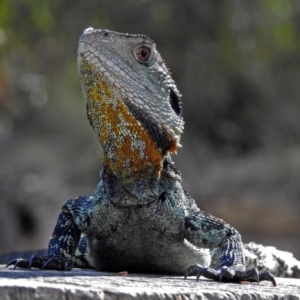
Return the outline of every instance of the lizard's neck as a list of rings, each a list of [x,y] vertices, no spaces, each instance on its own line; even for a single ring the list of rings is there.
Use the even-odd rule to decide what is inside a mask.
[[[148,178],[152,176],[160,177],[164,155],[148,132],[144,128],[140,122],[134,117],[122,100],[116,97],[112,103],[103,102],[100,104],[102,113],[98,117],[100,118],[101,128],[98,134],[99,140],[103,147],[104,153],[104,167],[111,173],[121,179],[124,184],[135,181],[142,176]]]
[[[117,202],[122,205],[131,205],[148,203],[158,198],[160,193],[161,179],[161,172],[163,168],[163,162],[168,152],[176,150],[176,141],[169,140],[157,126],[156,132],[149,132],[146,126],[153,128],[153,124],[148,125],[149,119],[137,118],[139,111],[126,104],[126,99],[122,99],[109,84],[103,80],[99,80],[98,82],[86,91],[87,107],[88,117],[97,134],[104,151],[104,166],[102,174],[102,179],[106,184],[111,200]]]

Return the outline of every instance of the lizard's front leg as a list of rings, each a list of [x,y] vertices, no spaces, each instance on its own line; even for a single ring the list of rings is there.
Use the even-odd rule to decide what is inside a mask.
[[[65,205],[63,206],[56,225],[48,245],[48,251],[46,256],[41,257],[33,255],[29,260],[20,258],[12,260],[7,266],[14,265],[14,268],[33,268],[60,270],[71,270],[73,267],[74,254],[80,239],[81,234],[80,225],[83,224],[82,219],[85,215],[82,208],[86,207],[91,199],[91,197],[84,196],[67,201]]]
[[[218,281],[231,282],[240,282],[242,281],[259,282],[264,280],[271,281],[274,287],[277,285],[273,275],[268,272],[258,273],[257,269],[248,270],[246,271],[243,247],[241,237],[237,230],[220,219],[214,217],[204,212],[200,211],[193,215],[185,218],[185,237],[193,244],[202,248],[207,248],[211,249],[216,248],[220,248],[221,252],[217,266],[214,268],[207,268],[196,264],[188,267],[185,273],[185,278],[190,275],[196,275],[198,280],[200,276],[201,276]]]

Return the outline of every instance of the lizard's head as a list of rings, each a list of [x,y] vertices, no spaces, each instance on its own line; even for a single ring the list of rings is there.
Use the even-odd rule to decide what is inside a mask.
[[[87,28],[79,40],[78,55],[78,66],[82,89],[86,100],[89,120],[99,136],[100,141],[104,146],[117,136],[125,141],[129,139],[139,139],[143,141],[149,138],[163,154],[167,152],[176,152],[177,147],[180,147],[180,136],[183,130],[183,123],[181,101],[181,96],[169,72],[155,46],[155,42],[143,35],[122,34],[106,30],[96,30],[92,28]]]

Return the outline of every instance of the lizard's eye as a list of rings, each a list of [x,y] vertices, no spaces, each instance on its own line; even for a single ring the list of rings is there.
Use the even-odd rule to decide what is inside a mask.
[[[143,46],[138,47],[135,52],[136,56],[137,59],[142,63],[147,63],[149,60],[151,53],[151,48],[147,46],[143,45]]]

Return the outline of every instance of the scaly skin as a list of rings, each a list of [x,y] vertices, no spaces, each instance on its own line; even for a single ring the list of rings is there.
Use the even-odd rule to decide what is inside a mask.
[[[88,28],[80,38],[78,52],[78,67],[82,89],[86,102],[88,118],[98,137],[104,151],[104,164],[100,180],[93,197],[83,196],[67,202],[63,208],[49,243],[47,256],[41,257],[33,256],[30,260],[18,259],[11,262],[15,267],[26,268],[31,267],[64,270],[69,270],[74,267],[95,268],[100,270],[178,274],[202,276],[226,282],[239,282],[243,280],[258,282],[266,279],[276,285],[274,278],[269,272],[259,274],[255,268],[246,272],[243,248],[240,234],[230,225],[200,210],[193,199],[182,189],[180,173],[175,169],[170,157],[180,146],[180,136],[183,130],[183,121],[180,94],[152,40],[142,35],[132,35]],[[219,249],[220,254],[217,265],[210,266],[211,260],[209,250]]]

